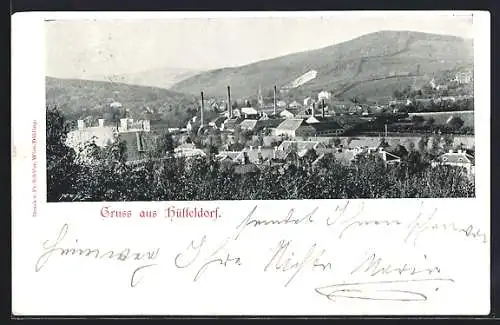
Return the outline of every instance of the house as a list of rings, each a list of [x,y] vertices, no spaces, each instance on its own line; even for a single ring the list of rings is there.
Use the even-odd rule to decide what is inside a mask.
[[[306,151],[311,149],[318,150],[322,150],[326,149],[326,145],[324,143],[317,141],[283,141],[277,148],[278,151],[291,152],[291,151],[300,152]]]
[[[281,117],[286,118],[293,118],[295,115],[289,110],[285,110],[287,109],[283,110],[279,113],[280,118]]]
[[[311,106],[314,102],[314,100],[310,97],[306,97],[303,101],[303,106],[307,106],[305,107]]]
[[[240,110],[235,108],[235,109],[232,110],[232,118],[240,117],[241,116],[241,112]],[[226,117],[229,117],[229,111],[226,111],[222,114]]]
[[[255,147],[250,146],[249,148],[244,148],[240,153],[235,159],[235,161],[240,163],[245,159],[245,154],[249,161],[249,162],[258,165],[263,164],[267,162],[271,159],[276,157],[275,153],[275,149],[271,148],[262,148],[261,146]]]
[[[359,105],[356,105],[349,107],[348,112],[350,114],[361,114],[363,111],[363,107]]]
[[[250,175],[248,176],[256,175],[260,173],[260,168],[258,167],[254,164],[250,162],[247,152],[243,152],[243,159],[241,163],[239,164],[235,164],[233,167],[232,172],[237,175]]]
[[[109,144],[113,143],[114,135],[118,132],[116,127],[95,127],[81,128],[68,132],[65,143],[70,147],[75,148],[80,144],[91,141],[100,147],[104,147]]]
[[[474,174],[475,168],[475,157],[471,154],[463,150],[459,150],[455,153],[453,150],[449,150],[449,152],[441,155],[433,162],[433,166],[439,165],[443,165],[464,168],[468,174]]]
[[[288,136],[293,138],[297,136],[313,136],[315,133],[315,129],[310,126],[309,124],[305,123],[305,119],[287,119],[279,125],[274,130],[274,134],[277,135]]]
[[[236,159],[240,154],[241,156],[241,151],[221,151],[216,155],[216,159],[220,160],[229,159],[232,161],[236,160]]]
[[[144,131],[149,132],[150,130],[150,121],[148,120],[139,120],[135,121],[134,119],[130,118],[122,118],[119,123],[118,130],[120,132],[130,132],[139,131],[137,132]]]
[[[331,97],[331,93],[327,91],[321,91],[318,95],[318,100],[320,101],[325,100],[329,100]]]
[[[258,121],[259,120],[248,119],[244,119],[240,124],[240,128],[243,130],[248,130],[252,131],[256,128]]]
[[[108,105],[112,108],[120,108],[124,106],[120,103],[120,102],[114,101]]]
[[[256,125],[253,131],[256,132],[258,132],[262,130],[267,129],[275,128],[285,120],[283,119],[274,118],[270,118],[262,119],[262,118],[258,120]]]
[[[237,157],[242,153],[239,151],[220,151],[215,157],[215,159],[219,162],[221,170],[230,170],[235,163]]]
[[[292,108],[296,109],[301,107],[300,103],[295,100],[289,104],[289,107]]]
[[[382,139],[378,138],[370,137],[364,137],[360,138],[348,139],[347,142],[346,147],[350,149],[370,150],[371,151],[378,150],[378,148],[382,146]]]
[[[167,121],[163,120],[151,120],[149,124],[150,124],[149,128],[151,132],[157,132],[169,129],[169,124]]]
[[[343,133],[344,129],[340,126],[340,124],[335,121],[331,121],[325,120],[326,121],[321,121],[317,123],[313,123],[309,124],[314,130],[314,136],[337,136]]]
[[[257,115],[259,114],[257,110],[255,108],[251,107],[244,107],[242,108],[241,109],[241,114],[244,115]]]
[[[222,130],[233,132],[238,125],[243,121],[243,119],[239,117],[236,118],[228,119],[222,124],[221,129]]]
[[[319,123],[325,121],[327,121],[327,117],[324,117],[320,115],[313,115],[306,119],[306,123],[310,124],[315,123]]]
[[[472,73],[468,71],[469,72],[460,72],[455,75],[454,81],[455,81],[460,84],[467,84],[471,82],[472,80]]]
[[[196,148],[194,144],[190,143],[184,143],[174,149],[174,153],[175,157],[184,157],[188,158],[195,157],[204,157],[207,155],[206,154],[203,150]]]
[[[209,126],[220,129],[225,121],[227,120],[227,117],[221,116],[219,117],[218,117],[209,122]]]
[[[282,100],[278,100],[276,103],[276,106],[279,108],[286,108],[287,104],[286,102]]]
[[[378,148],[378,150],[371,153],[377,156],[382,159],[385,163],[390,165],[397,164],[401,163],[401,158],[398,156],[385,150],[384,148]]]
[[[334,151],[336,152],[326,153],[321,153],[318,157],[312,164],[313,168],[318,169],[316,168],[320,168],[322,165],[327,168],[330,166],[325,166],[324,161],[329,157],[333,157],[333,160],[340,163],[344,165],[350,165],[354,162],[356,161],[356,153],[352,151]]]

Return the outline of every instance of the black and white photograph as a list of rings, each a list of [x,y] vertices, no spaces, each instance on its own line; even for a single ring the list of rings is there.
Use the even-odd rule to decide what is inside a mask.
[[[491,249],[490,138],[490,12],[473,11],[366,11],[29,12],[14,16],[12,27],[12,179],[12,314],[22,316],[165,317],[182,316],[277,317],[476,316],[492,313]]]
[[[45,35],[46,158],[48,202],[266,200],[415,198],[475,198],[474,72],[473,14],[452,14],[417,16],[403,14],[386,19],[382,16],[364,17],[235,17],[156,19],[52,19],[44,21]]]

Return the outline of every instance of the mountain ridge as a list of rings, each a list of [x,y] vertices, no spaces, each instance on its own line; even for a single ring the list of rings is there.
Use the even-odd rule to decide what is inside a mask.
[[[471,66],[473,62],[473,54],[472,40],[461,38],[457,36],[408,31],[379,31],[374,33],[366,34],[353,39],[322,48],[300,52],[256,62],[236,67],[214,69],[183,80],[173,85],[170,89],[181,92],[194,94],[202,90],[215,97],[224,97],[226,85],[231,85],[234,98],[256,96],[259,86],[268,91],[276,84],[280,88],[308,71],[317,70],[318,76],[291,93],[312,94],[326,88],[334,93],[352,83],[362,84],[372,79],[375,86],[386,76],[393,79],[397,76],[406,80],[401,85],[401,79],[396,83],[404,87],[409,84],[426,82],[433,73],[453,69],[458,69]],[[368,93],[368,97],[387,96],[394,91],[394,86],[375,94]],[[366,93],[366,85],[361,88],[351,87],[349,95]]]
[[[61,79],[73,79],[93,81],[105,81],[122,83],[132,85],[154,87],[168,89],[178,82],[203,72],[202,70],[183,68],[161,67],[163,68],[149,69],[130,73],[108,74],[95,74],[90,75],[66,77],[50,76],[49,77]]]

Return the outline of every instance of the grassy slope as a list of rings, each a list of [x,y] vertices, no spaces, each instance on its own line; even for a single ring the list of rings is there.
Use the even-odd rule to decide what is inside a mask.
[[[416,73],[418,64],[421,72],[416,78],[417,84],[431,79],[433,74],[445,70],[471,66],[473,61],[472,54],[472,43],[457,37],[402,31],[383,31],[365,35],[349,41],[321,49],[288,55],[235,68],[227,68],[209,71],[187,79],[176,84],[171,88],[177,91],[196,94],[202,89],[209,95],[225,97],[226,85],[231,84],[234,98],[252,96],[256,96],[260,83],[264,93],[272,89],[273,85],[283,86],[309,70],[313,69],[318,71],[318,77],[295,91],[304,94],[313,94],[324,89],[332,91],[341,96],[348,92],[347,96],[360,95],[368,97],[382,97],[391,95],[394,90],[414,82],[414,78],[400,78],[403,82],[394,82],[393,86],[380,87],[380,83],[384,83],[383,79],[393,74],[407,77],[409,73]],[[376,91],[372,88],[384,88]]]

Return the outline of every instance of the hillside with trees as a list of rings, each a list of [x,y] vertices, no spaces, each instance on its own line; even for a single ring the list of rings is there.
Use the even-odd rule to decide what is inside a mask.
[[[66,118],[72,120],[89,118],[103,118],[114,121],[125,115],[132,118],[139,119],[145,118],[152,119],[161,119],[168,122],[170,127],[184,127],[186,123],[198,110],[198,98],[192,95],[187,95],[164,89],[152,87],[138,86],[112,82],[71,79],[62,79],[46,77],[46,104],[50,107],[57,107],[63,112]],[[122,106],[118,108],[109,105],[114,102],[119,102]]]
[[[404,31],[382,31],[364,35],[355,39],[324,48],[315,50],[292,54],[239,67],[217,69],[188,78],[174,85],[171,89],[180,92],[196,94],[200,89],[204,89],[211,96],[225,96],[226,85],[231,85],[234,98],[255,96],[260,86],[266,91],[276,85],[281,88],[305,73],[314,69],[318,72],[316,78],[288,92],[293,94],[297,93],[306,96],[326,89],[339,96],[348,96],[363,95],[367,97],[391,97],[394,91],[415,84],[421,86],[431,80],[433,74],[438,74],[442,71],[466,68],[471,68],[473,64],[473,50],[472,41],[453,36]]]

